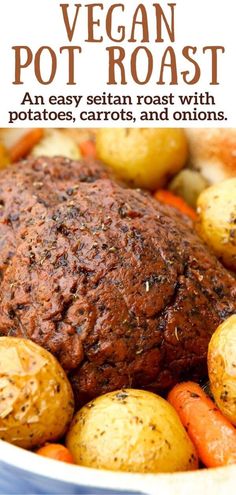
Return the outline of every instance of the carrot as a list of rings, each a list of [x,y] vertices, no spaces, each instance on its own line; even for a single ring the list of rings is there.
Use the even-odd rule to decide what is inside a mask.
[[[159,200],[161,202],[169,205],[174,207],[184,214],[191,218],[194,222],[197,218],[197,215],[195,211],[180,197],[175,195],[169,191],[160,189],[154,195],[155,199]]]
[[[68,449],[64,446],[60,444],[46,444],[46,445],[37,450],[36,453],[39,455],[53,459],[61,461],[68,463],[74,463],[73,457],[72,456]]]
[[[80,143],[80,149],[83,156],[83,157],[88,158],[96,158],[96,147],[95,143],[91,140],[87,140]]]
[[[204,392],[198,384],[191,382],[185,382],[177,385],[172,389],[168,396],[168,400],[176,410],[192,441],[195,444],[199,457],[206,467],[216,467],[236,463],[236,430],[228,420],[224,417],[211,400]]]
[[[13,163],[23,158],[28,154],[35,144],[37,144],[40,139],[42,138],[43,134],[43,129],[35,128],[37,129],[32,129],[30,130],[25,134],[9,149],[10,159]]]

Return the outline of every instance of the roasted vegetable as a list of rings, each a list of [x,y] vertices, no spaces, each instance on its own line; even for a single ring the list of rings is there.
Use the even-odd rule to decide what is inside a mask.
[[[169,185],[168,188],[170,191],[184,199],[187,204],[193,208],[196,208],[197,200],[201,192],[208,187],[208,183],[205,178],[203,178],[199,172],[192,170],[188,169],[184,169],[179,172],[173,179]]]
[[[111,129],[99,129],[97,132],[97,151],[98,157],[120,177],[135,186],[154,190],[164,185],[170,177],[180,170],[184,166],[187,156],[187,142],[183,130],[179,129],[142,129],[113,128]]]
[[[212,248],[217,256],[221,258],[222,262],[229,268],[236,270],[236,178],[232,178],[208,188],[199,196],[197,205],[198,205],[199,220],[198,229],[200,234],[204,239]]]
[[[10,159],[13,163],[18,161],[26,157],[31,151],[34,146],[43,138],[44,132],[42,129],[38,128],[39,129],[35,128],[37,129],[28,130],[25,135],[22,136],[9,151],[10,151]]]
[[[190,218],[195,222],[197,219],[197,215],[194,209],[189,206],[181,197],[177,196],[171,192],[167,190],[165,190],[159,189],[154,195],[155,199],[156,199],[161,202],[170,206],[172,206],[182,213]]]
[[[0,169],[3,168],[9,164],[9,156],[6,149],[4,145],[0,143]]]
[[[66,443],[77,464],[95,468],[137,472],[170,472],[196,469],[198,464],[195,450],[182,425],[176,413],[166,400],[150,392],[140,390],[126,389],[106,394],[99,397],[85,406],[76,414],[66,439]]]
[[[236,460],[236,430],[217,408],[212,400],[208,397],[197,383],[191,382],[183,382],[175,386],[168,395],[168,399],[179,415],[183,424],[187,430],[189,435],[197,449],[199,457],[206,467],[215,467],[224,466],[230,464],[235,464]]]
[[[32,149],[31,154],[34,156],[62,156],[75,160],[79,159],[81,155],[80,154],[79,147],[72,138],[68,135],[59,130],[55,129],[45,129],[45,135],[43,139]]]
[[[96,145],[94,141],[90,140],[86,140],[86,141],[81,142],[79,146],[82,154],[83,158],[94,159],[96,159]]]
[[[75,463],[74,462],[73,458],[68,449],[64,446],[60,444],[52,444],[49,443],[47,444],[36,451],[36,454],[45,457],[64,462],[71,464]]]
[[[188,140],[190,154],[189,161],[192,167],[197,170],[207,179],[210,184],[213,184],[236,176],[236,127],[234,128],[195,128],[185,129]]]
[[[47,351],[29,340],[12,337],[0,337],[0,439],[4,440],[22,447],[29,448],[43,444],[47,441],[56,439],[64,434],[72,418],[74,407],[73,394],[65,373],[55,358]]]
[[[2,143],[7,151],[9,158],[9,162],[13,163],[20,160],[28,155],[33,147],[41,140],[44,134],[44,130],[39,128],[30,129],[24,128],[16,129],[0,129],[0,139]]]
[[[218,327],[211,339],[208,352],[208,367],[211,389],[216,403],[226,417],[236,426],[236,315],[233,315]]]

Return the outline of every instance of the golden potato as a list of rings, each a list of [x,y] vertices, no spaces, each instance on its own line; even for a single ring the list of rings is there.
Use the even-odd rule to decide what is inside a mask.
[[[74,402],[71,387],[63,370],[55,358],[47,351],[29,340],[12,337],[0,337],[0,439],[25,448],[30,448],[58,438],[64,434],[72,418],[74,409]]]
[[[136,187],[141,187],[152,190],[164,185],[170,177],[180,170],[184,166],[187,156],[187,141],[183,129],[143,129],[113,128],[111,129],[99,129],[97,132],[97,151],[98,157],[120,177]]]
[[[211,390],[217,405],[225,416],[236,426],[236,315],[233,315],[220,325],[214,333],[209,344],[208,355],[208,368]]]
[[[0,143],[0,169],[3,168],[9,164],[9,157],[6,149],[3,144]]]
[[[197,204],[198,207],[199,219],[198,229],[200,234],[203,238],[212,248],[217,256],[221,258],[223,263],[228,267],[232,269],[236,269],[236,178],[232,178],[210,187],[200,194]]]
[[[66,443],[77,464],[95,468],[135,472],[170,472],[196,469],[198,464],[195,449],[185,431],[176,412],[168,402],[160,397],[150,392],[139,390],[128,389],[113,392],[99,397],[85,406],[76,414],[66,438]]]

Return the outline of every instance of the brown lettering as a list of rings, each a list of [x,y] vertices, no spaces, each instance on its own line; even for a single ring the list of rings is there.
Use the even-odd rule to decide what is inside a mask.
[[[103,10],[103,4],[101,3],[97,3],[95,4],[88,4],[84,6],[87,7],[88,15],[88,38],[84,41],[91,42],[101,42],[103,41],[103,37],[101,35],[99,38],[95,38],[94,30],[94,26],[99,26],[100,28],[100,19],[94,20],[94,10],[97,6],[98,7],[102,10]]]
[[[36,52],[35,57],[34,65],[35,69],[35,75],[37,80],[40,84],[47,85],[51,83],[54,79],[56,73],[57,67],[57,58],[55,52],[48,46],[43,46]],[[45,81],[42,77],[41,68],[41,55],[46,53],[50,54],[51,61],[51,71],[48,79],[46,80]]]
[[[27,46],[13,46],[12,49],[15,50],[15,79],[13,83],[17,85],[24,84],[21,80],[21,69],[28,67],[31,63],[33,58],[33,55],[31,49]],[[23,63],[22,61],[23,53],[25,53],[26,57],[25,61]]]
[[[63,51],[67,51],[68,52],[69,70],[69,78],[67,83],[65,84],[70,85],[74,85],[76,84],[75,77],[75,53],[77,50],[79,54],[80,52],[81,54],[82,50],[80,46],[64,46],[60,48],[60,53],[63,53]]]
[[[207,46],[203,48],[203,53],[205,54],[208,50],[211,52],[212,60],[212,78],[210,84],[213,85],[219,85],[218,78],[218,51],[222,52],[220,53],[225,53],[225,48],[222,46]]]
[[[105,49],[108,51],[109,59],[109,75],[107,84],[110,85],[114,85],[119,84],[116,82],[115,71],[116,73],[116,68],[119,68],[120,72],[120,84],[125,85],[127,84],[125,76],[125,69],[123,63],[123,61],[125,57],[125,52],[124,48],[115,46],[113,47],[109,47]]]
[[[174,19],[176,3],[170,3],[166,4],[170,7],[170,11],[171,17],[169,22],[166,17],[160,4],[159,3],[157,4],[152,4],[155,8],[156,12],[156,24],[157,36],[155,41],[158,42],[164,42],[164,39],[162,35],[162,30],[163,24],[165,24],[168,34],[169,37],[171,42],[175,42],[175,17]]]
[[[192,51],[194,55],[197,51],[197,48],[192,46],[185,46],[182,51],[184,57],[194,65],[195,71],[194,75],[192,79],[188,80],[187,77],[190,73],[190,71],[182,71],[181,73],[183,77],[184,82],[187,84],[191,85],[196,84],[199,80],[201,76],[201,71],[199,66],[197,62],[191,57],[189,52]]]
[[[60,6],[62,9],[63,16],[64,22],[66,29],[68,40],[71,42],[73,38],[76,25],[77,21],[78,14],[81,6],[81,4],[74,4],[74,6],[76,9],[72,26],[71,27],[68,14],[68,10],[69,4],[60,4]]]
[[[133,52],[131,56],[131,72],[134,82],[140,85],[143,85],[150,81],[153,69],[153,59],[152,54],[148,48],[144,47],[137,47]],[[137,73],[137,58],[141,51],[141,50],[145,52],[146,53],[148,65],[147,72],[145,79],[141,81]],[[143,66],[142,68],[142,73],[143,71]]]
[[[117,37],[116,38],[113,34],[113,14],[115,9],[120,8],[123,13],[125,9],[124,4],[113,4],[115,5],[111,5],[111,6],[108,10],[106,18],[106,29],[107,35],[112,41],[116,42],[120,42],[124,41],[125,37],[125,27],[123,26],[118,26],[117,31],[117,33],[121,36]]]
[[[132,42],[136,42],[137,40],[135,36],[136,26],[140,25],[142,29],[142,37],[141,42],[149,42],[149,38],[148,19],[146,9],[144,5],[140,4],[135,11],[133,18],[132,25],[131,38],[127,41]],[[138,18],[139,14],[141,14],[141,18],[139,21]]]
[[[160,85],[165,85],[164,76],[165,67],[167,67],[171,69],[171,80],[169,84],[172,85],[177,85],[178,83],[177,70],[176,58],[174,49],[171,47],[167,47],[163,55],[161,63],[160,76],[159,81],[156,83]],[[166,60],[169,55],[170,59],[169,64]]]

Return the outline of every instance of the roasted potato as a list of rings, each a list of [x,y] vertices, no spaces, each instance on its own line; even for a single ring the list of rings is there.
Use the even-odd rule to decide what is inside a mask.
[[[4,145],[0,143],[0,170],[9,164],[9,157],[6,149]]]
[[[61,130],[57,129],[45,129],[45,135],[37,145],[32,149],[30,154],[35,157],[40,156],[58,156],[60,155],[69,158],[73,160],[77,160],[81,157],[79,147],[74,140],[69,134],[64,134]]]
[[[77,464],[95,468],[135,472],[170,472],[196,469],[198,463],[195,450],[180,421],[175,411],[167,401],[152,393],[141,390],[128,389],[113,392],[99,397],[85,406],[76,414],[66,438],[66,443]]]
[[[31,448],[43,444],[47,441],[56,439],[64,434],[72,418],[74,407],[72,390],[65,373],[55,358],[47,351],[29,340],[12,337],[0,337],[0,439],[25,448]]]
[[[197,204],[199,216],[198,230],[203,239],[211,246],[217,256],[221,258],[222,262],[229,268],[236,271],[236,178],[232,178],[212,186],[208,188],[199,196]]]
[[[208,357],[208,368],[211,390],[217,405],[224,415],[236,426],[236,315],[233,315],[220,325],[214,333],[209,344]]]
[[[154,128],[150,129],[138,128],[131,129],[125,128],[120,129],[116,128],[108,129],[99,129],[97,132],[97,153],[99,158],[117,174],[117,176],[125,180],[133,186],[154,190],[161,186],[165,185],[168,179],[177,172],[184,166],[187,156],[187,141],[183,129],[160,129]]]

